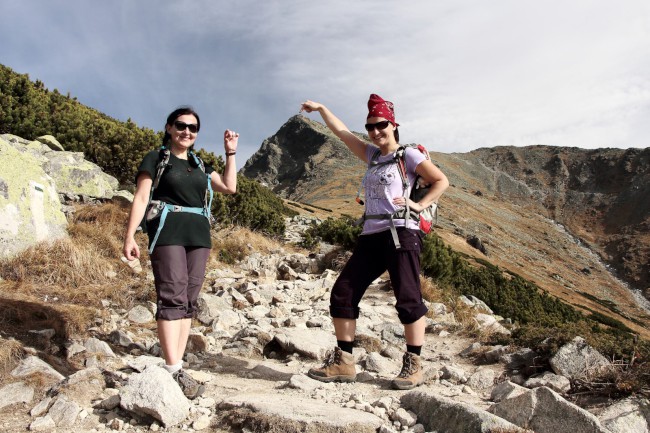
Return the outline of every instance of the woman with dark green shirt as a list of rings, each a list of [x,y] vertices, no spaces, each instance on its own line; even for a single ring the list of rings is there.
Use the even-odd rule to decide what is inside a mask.
[[[211,167],[202,165],[192,152],[200,127],[199,115],[189,107],[181,107],[170,114],[166,121],[163,148],[169,150],[169,160],[161,175],[151,198],[168,208],[163,217],[148,220],[149,245],[153,248],[150,255],[154,275],[157,298],[157,310],[156,314],[158,334],[165,361],[165,369],[170,372],[188,398],[195,398],[203,392],[203,388],[187,373],[182,369],[182,362],[198,297],[205,275],[205,269],[211,246],[209,211],[200,212],[205,206],[206,193],[209,186],[215,191],[229,194],[236,193],[236,171],[235,156],[239,134],[230,130],[224,131],[225,169],[223,174],[219,174]],[[137,228],[147,212],[152,187],[161,159],[161,150],[156,150],[147,154],[139,166],[136,178],[136,190],[128,221],[123,250],[125,256],[129,261],[140,257],[139,248],[134,238]]]

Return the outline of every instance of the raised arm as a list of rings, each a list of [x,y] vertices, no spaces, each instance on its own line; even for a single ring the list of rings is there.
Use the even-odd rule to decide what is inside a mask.
[[[223,175],[222,175],[215,171],[211,173],[210,177],[213,189],[219,192],[227,194],[233,194],[236,192],[237,184],[237,179],[235,155],[238,143],[239,134],[230,130],[225,130],[224,135],[225,163],[225,167]]]
[[[366,154],[366,149],[368,144],[353,134],[341,120],[337,117],[326,107],[322,104],[308,100],[302,103],[301,110],[310,113],[314,111],[318,111],[327,126],[337,137],[343,141],[353,154],[363,161],[367,163]]]

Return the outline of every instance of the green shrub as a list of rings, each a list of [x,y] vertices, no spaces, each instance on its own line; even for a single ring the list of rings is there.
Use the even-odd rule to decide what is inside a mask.
[[[213,203],[212,211],[218,223],[225,225],[236,224],[273,236],[278,236],[283,234],[285,230],[284,216],[293,216],[297,213],[285,207],[281,199],[276,196],[273,192],[258,183],[238,174],[237,193],[230,195],[216,194]]]
[[[479,266],[471,265],[469,261],[446,245],[438,236],[433,233],[425,237],[421,262],[422,272],[433,279],[442,286],[464,295],[473,295],[487,303],[499,315],[510,318],[521,323],[533,322],[549,326],[565,322],[574,322],[582,317],[574,308],[541,290],[534,284],[514,274],[505,272],[486,261],[482,261]]]
[[[519,346],[532,348],[544,357],[549,357],[556,353],[558,349],[578,336],[584,337],[587,343],[609,359],[624,360],[630,360],[634,356],[642,361],[650,362],[650,341],[639,341],[636,335],[613,328],[600,326],[592,320],[585,319],[573,322],[563,323],[553,326],[538,326],[533,323],[525,324],[512,332],[512,341]]]
[[[304,236],[306,240],[302,242],[306,245],[310,244],[315,245],[319,239],[332,244],[339,245],[349,250],[353,249],[356,243],[358,237],[361,232],[362,228],[353,224],[355,220],[349,216],[344,216],[340,218],[329,217],[319,225],[315,224],[306,231]]]

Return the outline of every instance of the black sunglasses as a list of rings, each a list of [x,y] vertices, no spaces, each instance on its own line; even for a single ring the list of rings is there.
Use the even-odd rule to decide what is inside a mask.
[[[189,124],[179,121],[175,121],[174,123],[174,127],[179,131],[183,131],[187,128],[189,129],[190,133],[197,133],[199,129],[198,125],[196,124]]]
[[[386,129],[391,122],[389,121],[383,121],[372,124],[369,123],[365,124],[365,129],[369,132],[370,132],[376,128],[376,129],[381,130]]]

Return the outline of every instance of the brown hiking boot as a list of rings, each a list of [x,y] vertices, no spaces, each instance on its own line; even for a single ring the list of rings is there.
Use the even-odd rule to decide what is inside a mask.
[[[173,373],[172,376],[188,399],[192,400],[202,395],[205,390],[205,386],[199,383],[188,373],[181,369]]]
[[[308,371],[308,376],[314,379],[324,382],[340,381],[341,382],[354,382],[356,379],[356,370],[354,358],[352,354],[341,350],[338,346],[333,351],[329,352],[321,368],[313,368]]]
[[[420,356],[410,352],[406,352],[403,357],[403,364],[401,372],[398,375],[392,382],[392,386],[396,389],[405,390],[411,389],[423,383],[424,379]]]

